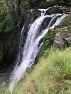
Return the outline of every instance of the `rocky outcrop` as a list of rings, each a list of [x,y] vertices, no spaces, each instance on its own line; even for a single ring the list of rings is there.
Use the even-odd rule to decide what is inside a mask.
[[[64,31],[66,32],[60,32],[56,33],[54,41],[53,45],[54,43],[54,46],[58,47],[62,47],[71,46],[71,31],[69,30]]]
[[[59,13],[63,13],[63,9],[59,8],[61,7],[57,5],[57,6],[50,7],[48,11],[47,10],[46,14],[50,14]]]
[[[65,39],[69,45],[70,47],[71,45],[71,36],[66,38]]]

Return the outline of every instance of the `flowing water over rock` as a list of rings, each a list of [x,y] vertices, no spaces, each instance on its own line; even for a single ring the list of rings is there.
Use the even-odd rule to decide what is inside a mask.
[[[43,14],[41,12],[41,16],[36,19],[31,25],[28,32],[26,40],[24,47],[21,47],[21,45],[23,41],[23,36],[22,32],[24,32],[24,25],[21,32],[20,44],[19,51],[16,61],[16,64],[14,68],[14,70],[11,75],[10,78],[10,82],[8,87],[10,91],[12,91],[15,85],[16,83],[17,85],[17,83],[20,79],[24,77],[24,75],[26,68],[33,66],[31,65],[34,64],[36,56],[37,56],[43,43],[40,43],[41,40],[48,31],[48,29],[53,28],[55,27],[53,26],[57,26],[62,20],[62,18],[63,20],[65,16],[66,18],[66,14],[59,14],[45,15],[45,11],[43,10],[44,11]],[[42,26],[42,24],[47,17],[48,20],[50,16],[51,19],[45,29],[41,30],[40,30]],[[41,9],[40,11],[42,11]]]

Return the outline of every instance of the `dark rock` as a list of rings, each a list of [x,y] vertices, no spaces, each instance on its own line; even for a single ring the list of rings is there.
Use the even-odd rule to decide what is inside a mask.
[[[46,13],[46,14],[50,14],[59,13],[63,13],[63,9],[62,9],[58,6],[54,6],[50,8],[49,9]]]
[[[71,36],[66,38],[65,39],[69,45],[70,47],[71,45]]]

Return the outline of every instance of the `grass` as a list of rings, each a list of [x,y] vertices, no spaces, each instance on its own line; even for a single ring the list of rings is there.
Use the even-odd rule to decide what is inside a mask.
[[[70,53],[71,49],[71,48],[67,48],[63,50],[55,49],[51,48],[53,49],[49,50],[49,54],[47,56],[48,50],[46,50],[45,54],[40,58],[39,59],[37,64],[32,67],[34,68],[30,69],[27,69],[26,73],[25,74],[25,78],[20,81],[16,86],[14,89],[15,90],[11,93],[14,94],[71,94],[71,51]],[[0,94],[11,94],[5,87],[0,90]]]

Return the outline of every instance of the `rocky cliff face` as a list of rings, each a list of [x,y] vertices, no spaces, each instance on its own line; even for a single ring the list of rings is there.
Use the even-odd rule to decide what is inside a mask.
[[[71,46],[71,19],[69,14],[63,21],[60,25],[59,28],[55,29],[57,32],[54,39],[54,45],[57,47],[66,47]]]
[[[55,36],[54,42],[54,46],[58,47],[62,47],[71,46],[71,31],[66,29],[65,32],[58,32]]]
[[[42,42],[43,40],[43,44],[40,52],[40,56],[44,54],[47,48],[48,49],[52,47],[50,46],[55,46],[57,48],[63,49],[67,47],[70,47],[71,45],[71,18],[69,13],[68,16],[65,18],[63,20],[60,24],[53,29],[50,29],[43,39]]]
[[[0,58],[0,64],[3,65],[4,63],[4,66],[9,66],[7,65],[14,64],[12,63],[16,61],[15,60],[19,47],[20,35],[21,29],[17,28],[16,29],[16,30],[6,33],[2,33],[1,37],[0,38],[1,38],[0,41],[0,55],[1,53]],[[24,38],[23,36],[24,43],[22,44],[24,45],[27,33],[28,30],[31,23],[40,15],[40,10],[39,12],[37,8],[29,10],[26,12],[25,9],[22,13],[22,17],[21,15],[22,20],[18,20],[17,24],[15,25],[21,27],[22,29],[23,26],[24,23],[24,30],[23,34]],[[66,44],[64,43],[68,43],[65,45],[71,45],[70,40],[71,42],[71,39],[69,35],[70,35],[70,32],[68,30],[65,32],[69,32],[65,34],[65,33],[59,31],[59,29],[57,30],[55,29],[57,32],[55,36],[54,43],[54,45],[56,45],[60,46],[58,45],[62,46]],[[54,6],[55,7],[51,7],[46,13],[46,14],[59,13],[63,13],[64,12],[62,7]],[[43,23],[41,29],[45,28],[45,26],[49,23],[46,23],[50,21],[47,21],[46,22],[47,19],[45,19],[44,24]],[[68,23],[66,22],[64,22],[66,25],[67,27]],[[64,26],[62,23],[61,27]],[[67,22],[69,20],[68,18]],[[4,67],[0,68],[3,69],[3,68]],[[67,35],[68,33],[68,37]],[[49,19],[50,20],[50,17]]]

